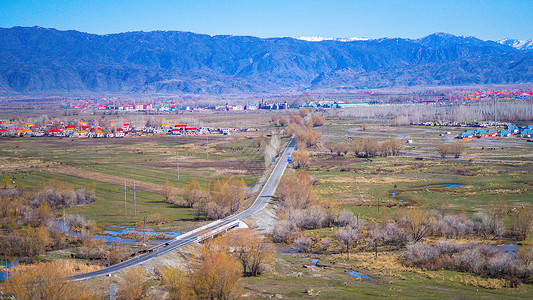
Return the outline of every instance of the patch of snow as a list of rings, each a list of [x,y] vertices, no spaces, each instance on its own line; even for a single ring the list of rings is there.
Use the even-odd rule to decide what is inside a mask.
[[[508,39],[498,40],[497,42],[503,45],[506,45],[522,51],[527,50],[533,50],[533,39],[527,40]]]
[[[328,38],[317,36],[313,36],[311,37],[300,37],[297,39],[312,42],[331,41],[347,42],[360,41],[366,41],[371,39],[367,38],[354,37],[340,38]]]

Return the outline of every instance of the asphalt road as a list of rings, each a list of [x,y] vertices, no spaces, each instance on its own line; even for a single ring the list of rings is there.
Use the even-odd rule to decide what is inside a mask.
[[[75,275],[70,277],[71,280],[81,280],[103,275],[110,274],[142,263],[188,244],[198,241],[203,237],[223,228],[236,225],[238,221],[242,220],[263,209],[268,203],[275,192],[288,163],[288,158],[294,150],[295,141],[292,138],[287,147],[282,154],[268,179],[253,204],[247,209],[237,214],[229,216],[223,219],[213,222],[193,231],[182,235],[157,246],[152,248],[150,252],[137,256],[123,262],[95,271],[87,273]]]

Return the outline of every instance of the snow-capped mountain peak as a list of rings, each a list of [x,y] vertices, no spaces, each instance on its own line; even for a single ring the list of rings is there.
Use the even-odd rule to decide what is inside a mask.
[[[533,51],[533,39],[527,40],[508,39],[504,39],[497,42],[500,43],[500,44],[510,46],[521,51]]]

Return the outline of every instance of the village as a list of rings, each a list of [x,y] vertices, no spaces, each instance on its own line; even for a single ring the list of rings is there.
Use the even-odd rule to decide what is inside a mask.
[[[162,123],[158,126],[139,126],[126,123],[111,122],[107,125],[100,124],[97,120],[90,124],[82,120],[76,124],[72,122],[52,122],[43,126],[39,126],[30,122],[26,122],[22,123],[0,120],[0,136],[9,137],[67,137],[90,138],[122,138],[130,136],[165,135],[187,135],[210,134],[216,134],[229,135],[233,132],[242,131],[258,131],[254,128],[225,128],[193,127],[186,124],[174,124]]]
[[[512,137],[531,138],[533,131],[533,125],[528,125],[524,127],[520,128],[516,126],[512,125],[506,125],[504,129],[500,130],[492,129],[487,130],[483,129],[470,130],[462,132],[455,138],[460,139],[464,139],[485,138],[508,137]]]

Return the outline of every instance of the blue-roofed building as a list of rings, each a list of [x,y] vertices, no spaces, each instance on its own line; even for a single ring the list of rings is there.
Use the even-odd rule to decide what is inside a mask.
[[[524,138],[531,138],[531,137],[533,134],[533,129],[522,129],[520,132],[519,136],[523,137]]]
[[[490,137],[497,137],[498,135],[498,131],[493,129],[491,129],[487,131],[487,136]]]
[[[474,131],[474,135],[478,138],[483,138],[488,137],[488,132],[486,130],[482,129],[477,129]]]
[[[462,139],[471,139],[475,137],[475,132],[473,131],[466,131],[461,133],[455,138]]]
[[[517,134],[520,130],[517,126],[511,125],[507,125],[506,128],[510,133],[511,131],[511,134]]]
[[[502,130],[498,132],[498,136],[503,137],[507,137],[511,136],[511,132],[508,131],[510,130],[505,129],[503,130]]]

